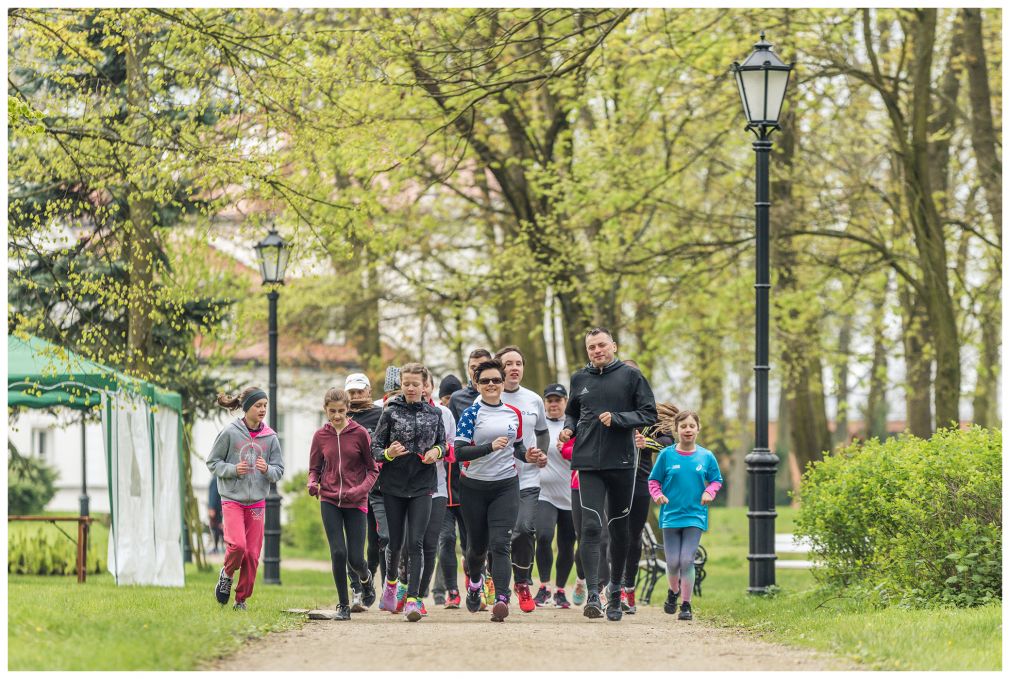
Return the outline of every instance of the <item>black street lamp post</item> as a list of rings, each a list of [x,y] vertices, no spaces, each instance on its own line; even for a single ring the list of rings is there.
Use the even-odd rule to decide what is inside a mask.
[[[286,243],[275,230],[271,229],[268,235],[255,246],[264,284],[272,286],[268,292],[269,308],[269,368],[268,391],[270,424],[275,431],[279,431],[278,420],[277,383],[277,304],[279,293],[275,286],[284,285],[284,276],[289,254]],[[271,483],[266,503],[264,534],[264,583],[281,585],[280,574],[280,539],[281,535],[280,512],[280,496],[275,483]]]
[[[772,51],[762,31],[760,41],[755,44],[753,53],[741,64],[734,62],[733,68],[748,123],[746,128],[757,136],[753,146],[756,156],[756,285],[755,434],[755,448],[745,458],[748,478],[749,560],[749,594],[764,594],[775,582],[775,478],[779,459],[769,448],[768,425],[769,319],[770,270],[769,257],[770,243],[769,224],[769,158],[772,145],[771,133],[779,128],[778,120],[792,65],[786,65]]]

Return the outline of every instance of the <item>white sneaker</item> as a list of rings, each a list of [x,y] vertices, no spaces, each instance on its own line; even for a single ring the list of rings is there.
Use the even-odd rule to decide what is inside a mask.
[[[363,603],[363,599],[361,591],[352,592],[351,612],[359,613],[363,612],[367,610]]]

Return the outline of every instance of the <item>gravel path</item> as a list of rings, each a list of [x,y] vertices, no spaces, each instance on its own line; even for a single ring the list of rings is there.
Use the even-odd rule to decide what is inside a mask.
[[[447,611],[428,602],[429,616],[411,625],[400,616],[378,611],[375,607],[364,613],[353,614],[350,622],[308,620],[300,630],[274,634],[247,644],[237,653],[203,667],[208,670],[489,670],[801,670],[839,670],[859,668],[847,661],[808,650],[763,641],[752,634],[705,625],[703,607],[698,612],[702,619],[685,623],[663,613],[661,606],[643,606],[619,623],[584,618],[580,607],[566,610],[543,608],[527,614],[519,611],[517,604],[503,624],[489,622],[490,612],[471,614],[464,609]]]

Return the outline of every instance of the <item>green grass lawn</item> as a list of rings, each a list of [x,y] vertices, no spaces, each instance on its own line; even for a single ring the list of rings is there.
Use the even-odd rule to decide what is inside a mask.
[[[696,617],[719,625],[747,628],[771,640],[814,648],[858,661],[873,669],[896,670],[1001,670],[1001,606],[995,605],[971,609],[917,610],[898,609],[870,610],[852,598],[833,598],[818,591],[817,584],[810,570],[778,570],[775,577],[780,591],[773,596],[748,596],[747,527],[746,509],[717,508],[711,512],[709,531],[702,538],[709,555],[702,596],[695,601]],[[791,533],[794,510],[780,507],[775,532]],[[662,594],[657,594],[652,600],[662,602]]]
[[[330,574],[300,571],[284,571],[282,587],[264,586],[259,580],[245,612],[219,607],[211,594],[217,573],[199,573],[188,565],[186,588],[148,587],[117,587],[111,575],[89,576],[86,584],[78,585],[74,577],[9,576],[8,581],[8,670],[63,670],[138,669],[193,670],[200,662],[236,650],[245,640],[299,625],[299,617],[281,612],[285,608],[334,607],[336,598]]]
[[[8,669],[147,669],[186,670],[236,649],[246,640],[299,625],[299,618],[280,612],[285,608],[332,607],[336,601],[330,573],[283,570],[283,587],[265,586],[259,581],[245,614],[217,606],[211,595],[216,572],[199,573],[190,564],[185,588],[117,587],[109,574],[89,575],[86,585],[78,585],[73,577],[8,576]],[[778,570],[777,583],[780,589],[774,596],[747,595],[747,522],[745,510],[715,508],[703,541],[710,556],[702,596],[694,601],[698,620],[747,629],[770,640],[814,648],[858,661],[868,668],[932,670],[957,669],[1001,669],[1001,606],[962,610],[865,610],[858,601],[824,595],[808,570]],[[776,532],[792,532],[793,510],[781,507]],[[661,581],[653,597],[654,606],[662,603],[666,586]],[[285,549],[282,556],[287,558],[320,556]],[[92,548],[104,548],[103,537],[93,536]]]

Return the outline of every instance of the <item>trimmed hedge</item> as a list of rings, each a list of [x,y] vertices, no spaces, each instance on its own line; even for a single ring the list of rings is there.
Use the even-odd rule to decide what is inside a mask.
[[[881,443],[875,440],[841,449],[810,465],[804,475],[799,496],[800,506],[794,532],[811,540],[813,553],[824,567],[816,569],[817,577],[830,586],[849,587],[878,605],[898,604],[917,607],[940,606],[975,606],[1001,600],[1001,561],[1002,539],[1001,510],[1001,431],[976,427],[966,431],[951,429],[939,431],[928,441],[907,434]]]
[[[36,523],[21,523],[8,525],[8,573],[26,575],[72,575],[76,573],[76,545],[51,525]],[[87,555],[86,570],[89,574],[101,573],[105,570],[106,553],[102,551],[100,541],[91,538]],[[62,527],[76,539],[77,525],[70,523],[61,523]]]
[[[282,533],[282,543],[304,554],[313,554],[328,555],[329,549],[324,529],[322,524],[319,500],[309,495],[306,491],[308,472],[304,471],[283,482],[283,490],[290,499],[286,504],[285,510],[287,522]]]

